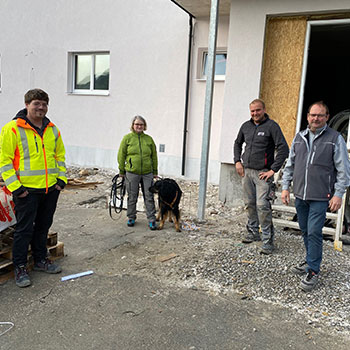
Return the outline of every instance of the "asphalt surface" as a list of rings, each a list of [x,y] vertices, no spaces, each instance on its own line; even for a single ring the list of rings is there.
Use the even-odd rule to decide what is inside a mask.
[[[58,209],[53,228],[65,245],[65,258],[58,260],[64,271],[59,275],[50,275],[40,272],[31,272],[32,286],[22,289],[16,287],[12,279],[0,286],[1,305],[0,310],[0,322],[14,322],[14,327],[0,337],[0,350],[45,349],[120,349],[124,350],[150,349],[154,350],[233,349],[338,349],[349,349],[349,337],[333,334],[327,329],[311,327],[306,318],[292,310],[252,299],[244,299],[239,295],[232,292],[225,295],[197,289],[171,285],[149,273],[124,273],[118,270],[118,261],[110,273],[103,272],[104,254],[123,245],[127,242],[141,245],[157,238],[164,231],[150,231],[147,227],[145,218],[141,214],[133,231],[127,228],[123,220],[111,221],[106,209],[67,208],[63,205]],[[61,283],[61,276],[93,269],[94,274]],[[0,325],[0,334],[7,329],[9,325]],[[61,196],[61,202],[67,197]]]

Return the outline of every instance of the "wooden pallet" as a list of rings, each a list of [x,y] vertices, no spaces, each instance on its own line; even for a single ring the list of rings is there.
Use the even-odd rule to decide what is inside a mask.
[[[2,249],[0,251],[0,284],[14,277],[14,267],[12,261],[12,241],[10,244],[2,245]],[[57,241],[57,232],[51,232],[48,234],[47,247],[48,251],[50,260],[56,260],[64,256],[64,243]],[[28,262],[27,266],[29,271],[33,269],[33,261],[31,252],[29,249],[28,256]]]

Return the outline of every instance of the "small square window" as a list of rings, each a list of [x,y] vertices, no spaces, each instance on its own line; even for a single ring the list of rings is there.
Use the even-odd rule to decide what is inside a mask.
[[[225,76],[226,70],[226,66],[227,54],[225,53],[216,53],[215,68],[215,76]],[[208,62],[208,52],[204,53],[203,62],[203,76],[207,76],[208,66],[207,62]]]
[[[214,80],[225,80],[226,69],[227,55],[227,49],[216,49],[215,70],[215,75]],[[208,49],[204,48],[200,48],[198,52],[198,62],[197,75],[197,79],[202,80],[206,80],[208,68]]]
[[[108,94],[109,90],[109,80],[110,58],[109,52],[95,52],[93,53],[70,53],[69,56],[70,65],[69,76],[68,78],[70,87],[69,91],[72,93],[83,94]]]

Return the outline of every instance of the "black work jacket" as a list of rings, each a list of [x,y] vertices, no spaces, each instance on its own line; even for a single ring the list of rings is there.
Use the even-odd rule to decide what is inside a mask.
[[[279,126],[275,121],[271,120],[267,114],[265,114],[266,119],[260,124],[256,125],[252,119],[242,124],[234,144],[234,163],[242,161],[244,167],[258,170],[267,169],[277,172],[282,166],[289,153],[289,149],[283,134]],[[245,149],[242,156],[242,147],[245,142]],[[275,151],[277,152],[275,156]]]

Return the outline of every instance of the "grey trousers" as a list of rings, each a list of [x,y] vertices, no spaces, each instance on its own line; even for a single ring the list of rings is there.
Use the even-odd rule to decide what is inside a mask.
[[[156,213],[153,193],[150,192],[149,189],[153,183],[153,174],[151,173],[144,175],[139,175],[128,172],[127,171],[125,176],[126,180],[126,187],[128,195],[127,204],[127,218],[136,220],[137,209],[136,211],[136,204],[138,199],[139,189],[139,184],[143,181],[144,194],[144,198],[146,210],[147,217],[149,221],[156,221],[155,212]]]
[[[260,180],[258,175],[260,172],[267,171],[267,169],[259,170],[244,168],[245,174],[242,181],[244,197],[244,201],[248,211],[248,219],[247,230],[254,234],[259,234],[259,224],[262,232],[262,239],[263,243],[273,243],[273,239],[274,233],[272,219],[272,210],[270,201],[266,198],[269,192],[270,186],[273,180],[273,178],[268,179],[268,181]]]

